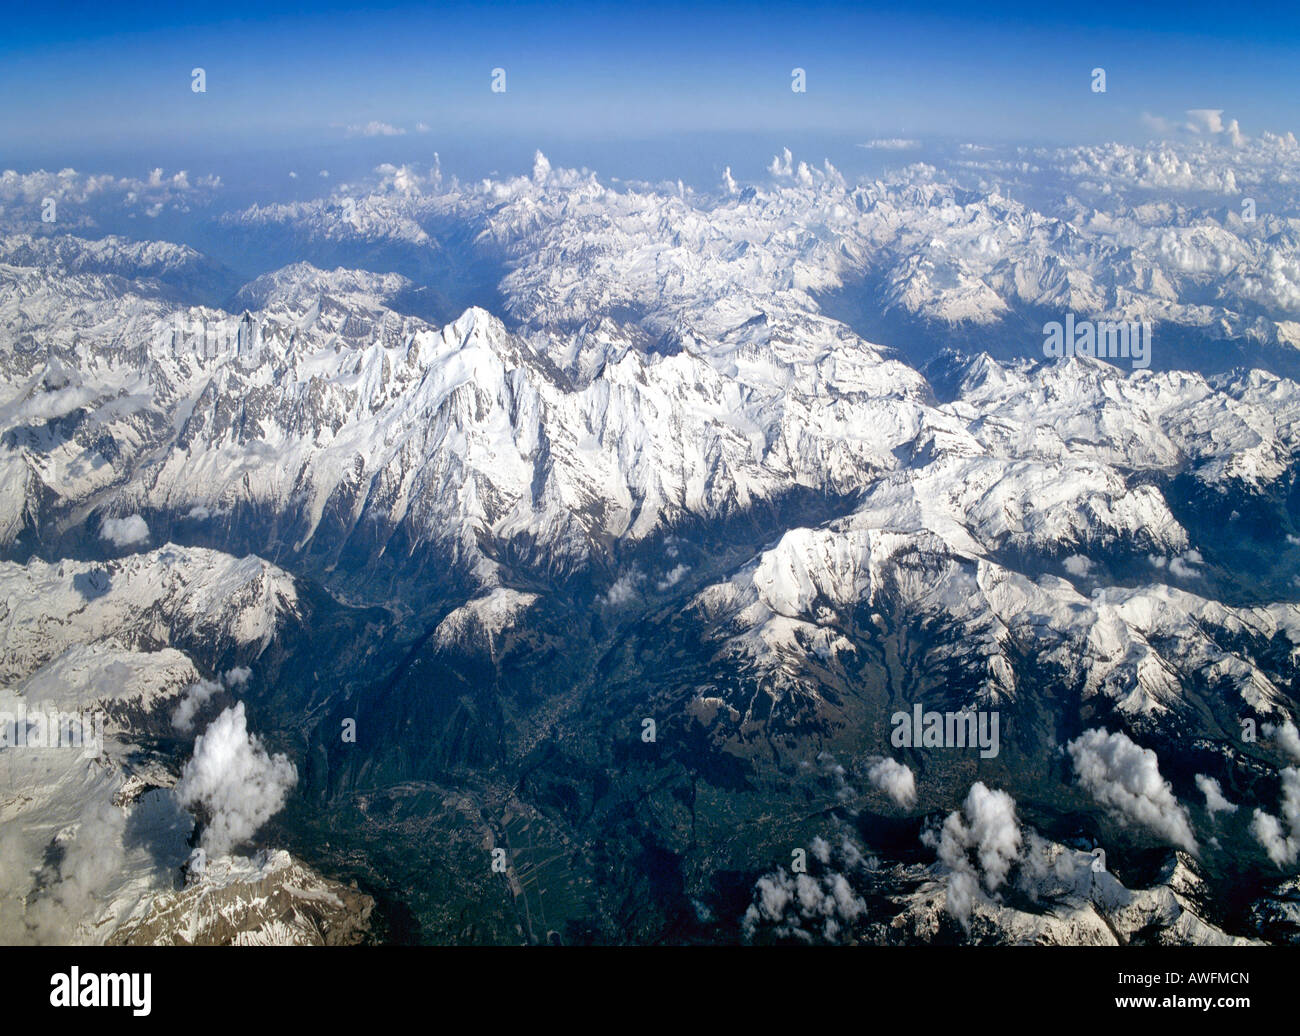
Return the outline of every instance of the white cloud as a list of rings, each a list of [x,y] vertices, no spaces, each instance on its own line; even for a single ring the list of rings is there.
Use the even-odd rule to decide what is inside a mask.
[[[172,727],[184,734],[192,731],[195,718],[200,708],[222,689],[220,683],[201,679],[186,690],[173,713],[172,718]]]
[[[20,420],[33,421],[45,421],[63,416],[79,409],[94,399],[94,393],[88,388],[78,385],[70,385],[55,390],[35,393],[20,406],[16,415]]]
[[[1235,118],[1224,123],[1223,109],[1189,109],[1184,112],[1185,120],[1179,121],[1144,112],[1141,117],[1142,124],[1148,129],[1167,138],[1189,133],[1197,137],[1226,139],[1234,147],[1241,147],[1246,141]]]
[[[1203,563],[1203,559],[1199,551],[1193,549],[1170,559],[1169,568],[1171,575],[1184,579],[1197,577],[1199,573],[1195,570]]]
[[[1292,720],[1286,719],[1279,725],[1268,723],[1262,724],[1261,730],[1267,737],[1274,738],[1282,750],[1296,763],[1300,763],[1300,733]]]
[[[58,222],[65,227],[94,225],[96,214],[102,209],[121,209],[160,212],[167,206],[185,210],[196,197],[205,197],[222,186],[220,178],[211,174],[193,178],[186,170],[167,177],[161,168],[154,169],[147,179],[120,178],[109,175],[83,174],[69,167],[56,173],[42,170],[25,173],[8,170],[0,171],[0,213],[11,219],[24,209],[34,213],[34,219],[40,219],[40,206],[44,198],[53,198],[58,204]]]
[[[1080,785],[1097,801],[1122,819],[1140,826],[1160,835],[1176,846],[1195,852],[1196,846],[1186,811],[1175,797],[1169,784],[1160,774],[1156,752],[1137,745],[1122,732],[1109,733],[1100,728],[1085,732],[1067,745]]]
[[[365,124],[348,126],[347,131],[349,136],[377,137],[382,136],[389,137],[406,135],[406,130],[387,123],[373,120]]]
[[[664,578],[657,582],[657,590],[664,591],[676,585],[685,575],[690,570],[690,566],[685,564],[679,564],[665,574]]]
[[[120,548],[147,542],[150,536],[150,532],[146,522],[138,513],[122,518],[109,518],[104,521],[100,529],[100,539],[111,543]]]
[[[1185,114],[1188,118],[1186,125],[1190,131],[1198,133],[1216,134],[1222,132],[1224,128],[1222,119],[1223,109],[1188,109]]]
[[[946,819],[937,838],[931,832],[922,838],[929,844],[937,844],[939,862],[949,870],[946,908],[964,927],[968,927],[972,908],[985,892],[993,893],[1005,883],[1021,849],[1021,834],[1015,811],[1015,801],[1007,792],[991,790],[981,782],[976,782],[970,789],[962,810],[953,811]]]
[[[228,854],[237,846],[249,840],[268,819],[281,809],[289,792],[297,780],[296,768],[284,754],[269,755],[258,737],[247,732],[244,703],[240,702],[221,713],[196,741],[193,757],[187,762],[176,786],[176,793],[183,806],[201,808],[209,818],[200,841],[204,850],[212,856]]]
[[[622,606],[639,597],[639,585],[645,581],[645,576],[637,570],[631,570],[618,578],[611,586],[605,595],[597,598],[597,602],[614,607]]]
[[[1217,780],[1206,775],[1197,774],[1195,778],[1195,783],[1205,796],[1207,811],[1212,815],[1219,812],[1235,813],[1239,807],[1225,798],[1222,792],[1221,786]]]
[[[897,151],[918,149],[922,146],[919,140],[904,138],[883,138],[872,140],[858,146],[862,148],[872,150],[882,150]]]
[[[1144,112],[1141,117],[1140,120],[1144,127],[1156,133],[1163,135],[1168,135],[1174,130],[1175,126],[1171,121],[1163,117]]]
[[[1185,157],[1183,152],[1170,145],[1147,148],[1111,143],[1103,145],[1058,150],[1053,156],[1061,165],[1062,171],[1106,192],[1126,188],[1195,190],[1234,194],[1240,190],[1232,168],[1225,168],[1219,156],[1192,153]]]
[[[909,767],[890,758],[880,758],[872,763],[865,775],[873,787],[889,796],[899,806],[910,806],[916,803],[916,789],[914,775]]]
[[[1300,769],[1288,767],[1281,772],[1282,784],[1281,820],[1259,809],[1254,811],[1251,827],[1252,833],[1278,867],[1293,865],[1300,856]],[[1286,832],[1282,831],[1285,822]]]
[[[125,860],[123,843],[126,821],[125,813],[107,802],[99,802],[88,810],[70,838],[58,836],[64,850],[58,864],[56,878],[30,902],[26,914],[29,937],[40,943],[68,943],[73,939],[79,925],[95,915],[102,907],[100,893],[118,879]]]
[[[782,867],[756,881],[753,902],[741,919],[742,932],[747,940],[752,940],[761,930],[782,938],[793,938],[803,942],[823,942],[838,943],[847,941],[854,923],[866,914],[866,905],[842,870],[828,870],[816,876],[806,873],[790,874]],[[870,868],[875,865],[845,836],[838,859],[830,843],[819,837],[812,840],[811,851],[813,859],[824,866],[839,865],[842,869]]]
[[[1093,562],[1087,557],[1080,555],[1070,555],[1064,559],[1063,564],[1067,572],[1076,577],[1082,578],[1087,576],[1091,571],[1093,567]]]
[[[1153,554],[1148,556],[1149,561],[1155,568],[1163,568],[1168,567],[1170,574],[1176,577],[1186,579],[1196,578],[1201,575],[1196,569],[1203,564],[1203,558],[1199,551],[1193,549],[1170,558]]]

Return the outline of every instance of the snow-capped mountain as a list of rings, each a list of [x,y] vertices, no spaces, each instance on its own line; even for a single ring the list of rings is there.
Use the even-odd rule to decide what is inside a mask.
[[[122,945],[348,945],[362,940],[374,902],[349,887],[323,879],[280,849],[259,859],[227,857],[208,865],[201,880],[153,899],[148,913],[115,932],[110,942]]]
[[[767,182],[703,194],[681,186],[611,185],[536,157],[531,176],[467,184],[388,165],[360,190],[226,213],[216,225],[250,251],[287,259],[215,301],[230,269],[188,246],[77,232],[51,236],[0,212],[0,632],[7,700],[104,709],[113,747],[91,765],[65,759],[23,777],[41,823],[13,796],[8,807],[27,933],[64,932],[55,905],[74,904],[76,938],[125,941],[351,941],[366,927],[370,899],[279,855],[194,860],[229,820],[204,761],[242,758],[272,795],[240,806],[241,846],[278,814],[298,856],[377,890],[408,880],[388,844],[432,846],[448,872],[477,874],[479,843],[529,845],[505,882],[466,877],[463,893],[427,875],[413,897],[433,939],[472,932],[494,910],[539,939],[528,895],[545,887],[559,937],[736,936],[714,876],[767,874],[771,849],[833,817],[885,856],[902,837],[939,852],[937,865],[896,858],[884,887],[849,893],[829,877],[815,889],[840,905],[890,897],[900,920],[876,941],[943,939],[952,897],[925,884],[961,870],[961,813],[944,841],[926,826],[987,781],[1009,787],[1045,832],[1028,892],[1060,901],[1052,916],[967,889],[988,940],[1123,941],[1154,928],[1181,942],[1276,938],[1288,915],[1280,870],[1295,860],[1289,769],[1297,759],[1300,543],[1294,488],[1300,449],[1296,199],[1259,172],[1300,163],[1294,140],[1268,137],[1243,146],[1240,178],[1278,208],[1245,222],[1231,206],[1241,182],[1213,178],[1216,151],[1158,152],[1145,164],[1123,150],[1021,155],[1064,186],[1051,203],[1013,201],[988,165],[914,166],[866,183],[778,154]],[[1046,362],[1038,325],[1065,316],[1155,323],[1152,370],[1082,355]],[[987,758],[891,741],[891,717],[917,707],[999,713],[1002,749]],[[133,823],[166,830],[166,868],[130,858],[116,885],[76,869],[84,850]],[[1106,841],[1138,878],[1080,892],[1079,833]],[[1253,912],[1218,907],[1215,896],[1244,868],[1256,884]],[[630,906],[658,868],[676,868],[675,900]],[[1260,360],[1251,370],[1202,359],[1220,341]],[[48,874],[31,862],[52,844],[72,862]],[[812,892],[768,879],[769,903]],[[73,197],[95,193],[73,174],[59,183]],[[35,188],[5,173],[0,198]],[[1188,191],[1178,204],[1151,200],[1152,189]],[[1164,853],[1164,876],[1142,872],[1151,853]]]

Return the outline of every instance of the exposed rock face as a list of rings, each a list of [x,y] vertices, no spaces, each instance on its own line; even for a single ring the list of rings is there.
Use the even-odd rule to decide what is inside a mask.
[[[1130,891],[1108,872],[1094,870],[1096,856],[1053,844],[1045,849],[1047,869],[1035,876],[1025,875],[1016,888],[1015,905],[1009,896],[978,901],[974,906],[963,938],[974,943],[1024,945],[1263,945],[1263,940],[1227,934],[1200,917],[1190,896],[1203,887],[1200,879],[1182,854],[1171,860],[1160,884]],[[879,934],[883,942],[930,942],[942,932],[954,935],[944,881],[929,880],[896,901],[901,910]]]
[[[145,916],[122,927],[109,939],[109,944],[132,945],[351,945],[365,940],[374,901],[354,888],[324,879],[280,849],[253,858],[225,857],[207,863],[201,876],[179,891],[156,896]]]

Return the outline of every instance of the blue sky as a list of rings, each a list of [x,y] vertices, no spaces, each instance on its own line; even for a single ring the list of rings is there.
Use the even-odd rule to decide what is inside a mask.
[[[347,127],[379,122],[409,131],[422,122],[431,138],[465,136],[528,142],[534,138],[644,139],[663,134],[806,133],[851,137],[896,136],[1071,142],[1144,139],[1143,113],[1173,118],[1189,108],[1221,108],[1247,132],[1300,130],[1300,5],[1275,12],[1221,4],[1077,4],[1056,9],[1020,4],[927,3],[924,11],[894,12],[869,4],[599,4],[389,5],[357,12],[345,6],[235,3],[217,5],[145,2],[118,13],[87,2],[8,11],[0,56],[0,165],[117,152],[316,146],[348,138]],[[1107,68],[1107,94],[1091,93],[1088,72],[1095,66]],[[207,71],[207,93],[192,93],[190,71],[198,65]],[[491,93],[491,69],[506,68],[507,93]],[[808,92],[791,93],[790,72],[806,68]]]

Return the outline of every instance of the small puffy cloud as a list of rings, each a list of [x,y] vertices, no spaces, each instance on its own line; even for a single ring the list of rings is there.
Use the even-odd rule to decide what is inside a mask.
[[[250,667],[245,666],[229,668],[224,675],[224,681],[228,687],[242,687],[248,684],[252,674]]]
[[[396,192],[407,196],[419,194],[427,188],[438,183],[440,176],[436,164],[428,176],[421,175],[418,171],[406,165],[396,166],[387,162],[376,167],[376,172],[379,176],[379,187],[385,192]]]
[[[810,942],[818,935],[830,942],[839,941],[845,922],[853,922],[866,911],[866,902],[856,895],[845,877],[837,872],[817,879],[807,874],[788,875],[783,868],[774,873],[760,878],[756,885],[756,902],[749,907],[742,921],[742,929],[747,939],[753,939],[760,926],[769,926],[775,935]]]
[[[110,543],[119,548],[136,545],[148,541],[151,533],[145,521],[138,513],[122,518],[110,518],[105,520],[100,528],[100,539]]]
[[[790,178],[801,187],[812,187],[816,185],[832,185],[839,189],[844,189],[846,185],[842,174],[828,161],[824,161],[823,168],[819,170],[809,166],[804,160],[794,164],[793,155],[789,148],[784,148],[781,154],[774,157],[767,169],[771,175],[778,178]]]
[[[604,595],[597,598],[597,602],[613,607],[623,606],[638,598],[640,585],[645,581],[645,575],[635,570],[631,570],[618,578]]]
[[[1063,566],[1068,573],[1076,577],[1080,578],[1088,576],[1093,567],[1093,562],[1087,557],[1080,555],[1070,555],[1064,559]]]
[[[1223,134],[1234,147],[1240,147],[1245,139],[1239,128],[1237,120],[1233,119],[1225,124],[1223,117],[1223,109],[1190,109],[1185,113],[1188,118],[1186,128],[1193,133],[1213,136]]]
[[[1185,111],[1183,121],[1167,118],[1144,112],[1141,117],[1142,124],[1149,130],[1167,139],[1182,134],[1191,134],[1197,137],[1212,138],[1218,141],[1226,140],[1234,147],[1241,147],[1245,142],[1245,136],[1241,133],[1237,119],[1225,121],[1223,117],[1223,109],[1190,109]]]
[[[1222,792],[1221,786],[1217,780],[1206,775],[1197,774],[1195,778],[1195,783],[1206,799],[1206,809],[1212,815],[1221,812],[1235,813],[1239,807],[1225,798]]]
[[[907,138],[882,138],[871,140],[858,146],[869,150],[881,150],[892,151],[915,150],[921,148],[921,141]]]
[[[175,789],[179,801],[187,807],[199,807],[209,819],[201,838],[202,848],[211,856],[228,854],[237,846],[249,840],[268,819],[281,809],[297,778],[296,768],[284,754],[269,755],[257,736],[248,732],[243,701],[221,713],[196,740],[193,757],[186,763]]]
[[[1191,132],[1214,134],[1222,132],[1224,128],[1222,117],[1224,109],[1190,109],[1185,112],[1188,119],[1186,126]]]
[[[976,782],[970,789],[962,809],[950,813],[936,837],[931,830],[922,839],[936,847],[939,861],[949,871],[946,904],[948,910],[964,927],[968,927],[973,906],[986,893],[993,893],[1004,884],[1021,851],[1021,832],[1016,816],[1014,799],[1005,791],[991,790],[981,782]]]
[[[1300,763],[1300,733],[1292,720],[1286,718],[1281,724],[1263,723],[1260,730],[1268,737],[1276,740],[1280,748],[1296,763]]]
[[[906,807],[914,805],[917,797],[914,775],[909,767],[890,758],[880,758],[870,765],[866,774],[867,779],[875,789],[886,794],[898,805]]]
[[[854,888],[845,871],[874,868],[875,861],[863,855],[846,835],[837,850],[820,836],[811,842],[811,854],[820,873],[788,873],[783,867],[758,879],[754,891],[754,899],[740,921],[745,940],[752,941],[761,934],[807,942],[843,943],[850,939],[854,924],[866,914],[866,903]]]
[[[379,137],[380,136],[389,137],[405,135],[406,130],[383,122],[373,120],[365,124],[359,125],[350,125],[347,130],[349,136]]]
[[[686,574],[690,570],[690,566],[685,564],[679,564],[665,574],[663,578],[657,582],[657,589],[662,592],[669,589],[679,583]]]
[[[833,754],[828,752],[821,752],[817,757],[817,761],[823,774],[831,778],[836,788],[836,796],[839,801],[847,803],[858,797],[858,792],[847,782],[847,770],[841,763],[837,762]]]
[[[221,685],[214,681],[200,680],[186,690],[173,713],[172,720],[172,727],[182,733],[191,733],[195,718],[199,710],[221,689]]]
[[[1155,133],[1168,136],[1175,128],[1175,124],[1168,119],[1150,113],[1144,112],[1141,116],[1140,121],[1145,128]]]
[[[1171,575],[1178,578],[1189,579],[1199,577],[1198,567],[1203,564],[1203,558],[1199,551],[1193,549],[1170,558],[1157,555],[1149,555],[1149,561],[1154,567],[1163,569],[1167,567]]]
[[[1122,732],[1109,733],[1101,728],[1085,732],[1067,745],[1079,783],[1093,798],[1121,819],[1156,833],[1178,847],[1195,853],[1197,847],[1186,811],[1174,796],[1171,786],[1160,774],[1156,752],[1137,745]]]
[[[1169,562],[1169,572],[1176,577],[1187,579],[1196,577],[1200,574],[1195,570],[1203,563],[1203,559],[1199,552],[1193,549],[1188,551],[1181,555],[1171,558]]]
[[[1282,784],[1281,820],[1257,808],[1252,816],[1251,832],[1278,868],[1294,865],[1300,855],[1300,769],[1288,767],[1281,772]]]
[[[23,403],[19,408],[16,416],[21,420],[32,421],[45,421],[64,416],[77,410],[94,400],[94,393],[89,389],[80,385],[68,385],[51,391],[37,393]]]
[[[549,179],[552,174],[552,166],[549,160],[541,150],[536,150],[534,156],[532,175],[533,182],[539,184],[545,183]]]
[[[788,177],[793,175],[793,156],[790,148],[784,148],[782,154],[774,157],[768,168],[771,175],[779,177]]]
[[[20,174],[13,170],[0,171],[0,221],[20,227],[29,222],[41,219],[43,199],[53,199],[58,205],[58,222],[63,229],[95,228],[105,212],[155,215],[167,208],[187,212],[194,203],[207,201],[221,185],[220,177],[211,175],[193,176],[187,170],[169,176],[157,168],[145,179],[79,173],[69,168],[56,173],[43,170]]]
[[[1239,190],[1235,172],[1216,160],[1206,160],[1196,155],[1185,156],[1173,146],[1163,145],[1156,148],[1138,148],[1115,143],[1105,145],[1058,150],[1054,156],[1063,162],[1063,171],[1104,193],[1127,188],[1194,190],[1236,194]]]

